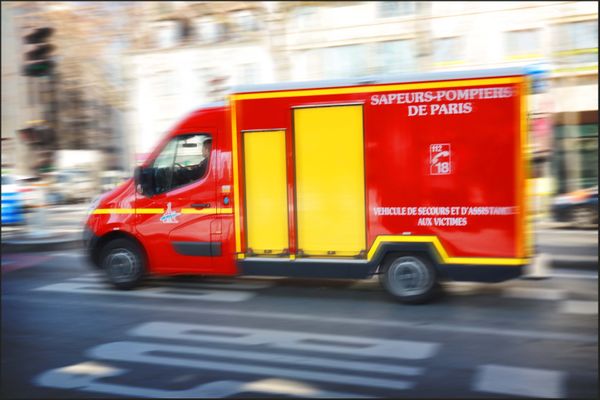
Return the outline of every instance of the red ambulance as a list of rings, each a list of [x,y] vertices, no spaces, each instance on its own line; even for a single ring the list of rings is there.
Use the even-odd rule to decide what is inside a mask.
[[[508,69],[424,74],[398,79],[348,80],[253,86],[237,90],[223,103],[209,105],[189,114],[169,132],[141,166],[136,169],[134,178],[95,201],[86,224],[85,242],[93,263],[104,271],[116,288],[132,288],[147,274],[255,275],[321,278],[363,279],[378,274],[384,287],[398,300],[408,303],[425,302],[436,293],[440,280],[496,282],[518,277],[531,260],[532,252],[526,197],[527,160],[526,156],[528,79],[523,69]]]

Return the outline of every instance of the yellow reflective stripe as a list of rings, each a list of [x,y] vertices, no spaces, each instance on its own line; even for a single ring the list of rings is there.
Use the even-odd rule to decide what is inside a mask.
[[[105,208],[103,209],[97,209],[92,212],[92,214],[158,214],[162,214],[166,211],[162,208],[140,208],[136,209],[130,208]],[[227,208],[218,210],[215,208],[199,209],[201,210],[190,208],[185,208],[181,210],[181,214],[232,214],[232,208]]]
[[[232,114],[236,112],[233,104],[237,100],[260,99],[286,97],[295,97],[324,95],[366,93],[375,92],[385,92],[399,90],[407,90],[426,89],[477,86],[482,86],[521,83],[523,79],[522,77],[505,77],[501,78],[477,79],[450,81],[440,81],[420,83],[410,83],[386,85],[367,86],[338,88],[318,89],[298,90],[274,92],[257,93],[239,94],[231,96],[232,108]],[[236,129],[235,120],[232,116],[232,129],[234,133]],[[234,148],[235,150],[237,141],[233,141]],[[234,165],[234,174],[236,170]]]
[[[196,208],[185,208],[181,209],[181,214],[216,214],[217,210],[214,208],[194,209]]]
[[[181,211],[182,214],[231,214],[233,209],[229,208],[222,209],[210,208],[198,209],[190,208],[183,208]]]
[[[135,209],[131,208],[130,209],[120,208],[110,208],[106,209],[96,209],[91,213],[94,214],[133,214],[135,213]]]
[[[160,214],[164,213],[164,209],[162,208],[137,208],[136,211],[136,213],[141,214]]]
[[[232,142],[232,153],[233,175],[233,188],[235,215],[238,216],[234,219],[235,241],[236,251],[238,254],[241,250],[241,236],[240,209],[239,198],[240,196],[239,191],[238,156],[237,152],[238,146],[237,135],[238,137],[236,117],[236,96],[230,96],[231,110],[231,120]]]
[[[531,79],[529,76],[522,85],[524,91],[521,95],[521,123],[520,130],[521,148],[522,176],[519,177],[520,193],[520,199],[517,199],[522,206],[521,215],[521,224],[517,224],[517,230],[521,229],[521,233],[516,235],[517,245],[523,241],[522,251],[523,255],[530,258],[534,252],[534,239],[533,226],[530,217],[531,211],[529,201],[531,192],[529,182],[532,154],[526,151],[529,145],[528,128],[529,124],[528,115],[528,105],[527,100],[529,96],[532,85]]]
[[[501,258],[467,257],[449,257],[446,251],[437,236],[377,236],[367,256],[368,261],[372,260],[378,248],[385,242],[392,242],[396,243],[401,242],[427,242],[432,243],[440,256],[443,263],[448,264],[464,264],[487,265],[523,265],[528,263],[528,259],[518,258]]]

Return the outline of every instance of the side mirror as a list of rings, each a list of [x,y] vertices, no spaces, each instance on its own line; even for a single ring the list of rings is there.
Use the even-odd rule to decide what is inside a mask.
[[[144,168],[140,166],[135,168],[134,175],[135,186],[137,191],[143,195],[149,197],[154,194],[154,188],[153,177],[151,168]]]

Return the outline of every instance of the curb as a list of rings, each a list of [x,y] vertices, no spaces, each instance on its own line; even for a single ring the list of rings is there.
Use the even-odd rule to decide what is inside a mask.
[[[71,235],[73,236],[51,239],[46,238],[34,239],[22,239],[2,240],[2,252],[10,253],[37,252],[44,252],[60,250],[70,250],[84,248],[83,238],[79,235]]]

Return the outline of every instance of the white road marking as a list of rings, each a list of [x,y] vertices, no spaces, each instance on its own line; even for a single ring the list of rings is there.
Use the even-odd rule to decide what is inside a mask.
[[[566,291],[558,289],[537,288],[519,287],[511,287],[509,288],[505,288],[503,292],[504,297],[527,299],[542,300],[560,300],[564,299],[566,295]]]
[[[201,301],[232,302],[237,302],[246,301],[255,296],[257,294],[252,292],[218,290],[212,291],[199,289],[190,294],[170,293],[169,290],[174,290],[167,287],[142,288],[131,291],[120,291],[112,289],[106,289],[105,285],[82,282],[66,282],[62,283],[53,284],[32,289],[38,291],[61,292],[67,293],[90,294],[130,297],[142,297],[168,299],[175,299]]]
[[[236,279],[249,280],[258,280],[262,281],[263,280],[275,280],[275,281],[279,280],[288,279],[287,277],[275,276],[260,276],[260,277],[249,275],[243,275],[239,276],[236,276]]]
[[[165,366],[186,367],[214,371],[214,370],[274,377],[283,377],[295,379],[303,379],[328,383],[399,390],[404,390],[413,387],[415,383],[396,379],[390,379],[375,377],[366,377],[362,375],[349,375],[340,373],[311,371],[279,367],[257,365],[256,363],[242,364],[238,361],[228,362],[207,360],[203,358],[195,359],[187,358],[191,354],[202,355],[203,349],[189,346],[168,345],[151,343],[129,342],[114,342],[94,347],[87,353],[95,359],[131,362],[137,362]],[[184,357],[157,355],[158,352],[180,353]],[[272,354],[273,361],[277,361],[278,355]]]
[[[561,303],[560,308],[561,313],[575,314],[592,315],[598,315],[598,301],[585,301],[569,300]]]
[[[549,254],[550,263],[557,262],[567,263],[570,262],[579,262],[598,263],[598,256],[590,255],[568,254],[570,255],[564,254]]]
[[[69,282],[91,283],[101,283],[103,278],[104,277],[98,276],[92,277],[86,276],[82,276],[80,277],[79,277],[68,279]]]
[[[376,339],[365,337],[324,334],[248,328],[164,322],[149,322],[138,326],[129,332],[132,336],[178,340],[209,341],[219,343],[250,345],[266,345],[270,347],[307,351],[317,351],[350,355],[380,357],[399,359],[422,359],[431,357],[439,350],[439,344],[428,342]]]
[[[210,382],[185,390],[167,390],[97,382],[97,380],[123,375],[129,371],[96,362],[85,362],[79,364],[47,371],[34,379],[35,383],[40,386],[63,389],[72,389],[131,397],[166,398],[223,398],[246,392],[266,393],[299,397],[330,398],[367,398],[367,396],[350,393],[327,391],[314,388],[308,385],[288,380],[266,379],[249,382],[226,380]]]
[[[213,280],[193,282],[182,282],[166,279],[154,279],[145,282],[153,287],[159,286],[169,290],[180,288],[199,289],[203,288],[212,289],[223,289],[246,290],[258,290],[268,288],[274,286],[274,282],[239,282],[222,280],[222,281]],[[81,276],[69,279],[68,282],[97,283],[101,283],[104,278],[103,274],[99,276]]]
[[[80,253],[75,252],[73,253],[69,253],[62,252],[58,253],[53,253],[51,254],[55,257],[72,257],[74,258],[83,257],[84,255]]]
[[[483,365],[478,368],[473,389],[477,391],[492,393],[529,397],[552,398],[564,398],[565,373],[560,371],[541,369],[515,367],[489,364],[491,365]]]
[[[498,288],[488,285],[477,282],[446,282],[443,286],[443,290],[453,295],[473,295],[478,294],[485,291],[494,290],[498,290]]]
[[[34,381],[37,385],[56,388],[71,389],[138,397],[229,397],[243,392],[266,393],[304,397],[351,398],[368,396],[316,389],[309,382],[393,390],[406,390],[414,387],[415,383],[398,376],[416,376],[424,374],[424,368],[398,365],[383,361],[373,361],[372,358],[419,359],[433,356],[440,343],[414,342],[361,337],[235,327],[159,322],[141,324],[129,331],[129,335],[166,340],[192,340],[206,342],[202,344],[190,345],[129,341],[112,342],[93,347],[85,353],[94,360],[51,370],[37,376]],[[248,382],[236,381],[222,381],[206,383],[186,390],[168,390],[107,383],[107,378],[124,375],[127,371],[95,360],[135,363],[266,376],[266,379]],[[313,352],[341,354],[347,357],[333,358],[281,352],[281,350],[309,350]],[[211,342],[235,344],[237,348],[221,348],[213,346]],[[309,345],[309,341],[321,341],[321,344]]]
[[[574,270],[562,269],[558,269],[554,268],[550,275],[552,278],[575,279],[583,279],[587,280],[592,279],[598,280],[598,272],[588,271]]]

